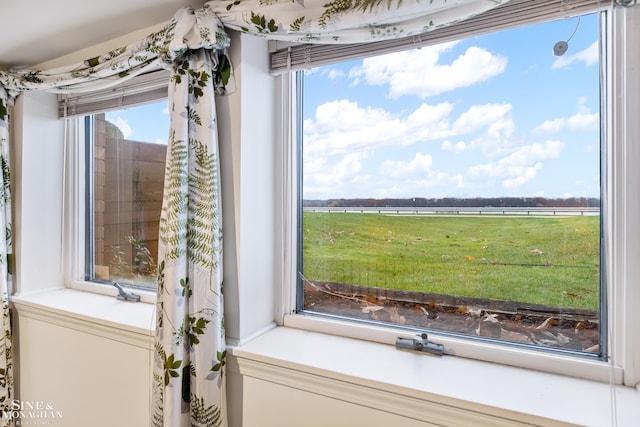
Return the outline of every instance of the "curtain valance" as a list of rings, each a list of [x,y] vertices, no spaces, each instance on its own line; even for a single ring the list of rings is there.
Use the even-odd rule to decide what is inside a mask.
[[[71,65],[47,70],[37,70],[33,69],[0,71],[0,85],[6,89],[4,96],[9,101],[24,90],[43,90],[56,93],[79,93],[104,89],[123,82],[132,77],[161,68],[168,68],[178,58],[191,49],[205,48],[216,52],[215,59],[219,65],[213,78],[216,93],[220,94],[232,91],[234,87],[231,65],[226,53],[230,40],[224,29],[223,25],[210,8],[206,7],[198,10],[187,8],[179,10],[166,26],[141,41]]]
[[[226,27],[239,31],[258,35],[273,40],[296,42],[334,44],[339,43],[361,43],[417,35],[458,22],[486,11],[509,0],[316,0],[293,1],[289,0],[212,0],[206,4],[222,21]]]
[[[288,0],[211,0],[206,3],[204,8],[196,10],[190,8],[180,9],[166,26],[141,41],[71,65],[47,70],[32,69],[0,71],[0,83],[7,91],[0,96],[7,104],[23,90],[44,90],[57,93],[79,93],[104,89],[123,82],[132,77],[163,67],[167,67],[187,50],[203,47],[217,52],[214,62],[218,63],[214,77],[215,92],[219,94],[232,91],[234,86],[231,64],[225,52],[230,41],[225,31],[225,27],[275,40],[312,43],[361,43],[400,38],[421,34],[459,22],[491,9],[510,0],[332,0],[307,0],[296,2]]]

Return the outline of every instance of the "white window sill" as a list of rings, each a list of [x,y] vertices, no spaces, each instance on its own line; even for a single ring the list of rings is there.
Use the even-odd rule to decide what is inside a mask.
[[[140,302],[136,303],[119,300],[114,296],[103,295],[66,288],[62,288],[13,296],[10,299],[19,316],[25,317],[54,324],[149,349],[153,348],[155,324],[155,305]]]
[[[114,297],[118,294],[118,290],[113,286],[108,284],[85,281],[73,281],[69,284],[69,288],[102,295],[106,295]],[[125,290],[140,296],[141,298],[140,302],[155,304],[156,300],[156,293],[154,290],[138,288],[134,288],[124,285]]]
[[[632,388],[485,362],[447,355],[440,357],[399,350],[390,345],[279,326],[245,345],[233,349],[233,355],[238,358],[240,372],[244,375],[408,417],[442,425],[450,425],[451,419],[468,426],[483,420],[482,425],[520,425],[526,423],[537,425],[561,425],[571,423],[588,426],[613,425],[612,408],[616,408],[617,426],[635,425],[640,418],[640,392]],[[510,420],[495,424],[492,420]]]
[[[484,340],[471,340],[444,334],[440,334],[436,331],[432,331],[429,335],[429,339],[436,343],[444,345],[446,354],[469,359],[539,371],[603,382],[623,383],[623,371],[621,367],[596,358],[573,356],[557,352],[537,351],[533,349],[508,345]],[[409,330],[370,323],[351,322],[332,317],[302,314],[285,315],[284,326],[355,339],[376,342],[383,344],[394,345],[398,337],[411,338],[415,336],[415,332]]]

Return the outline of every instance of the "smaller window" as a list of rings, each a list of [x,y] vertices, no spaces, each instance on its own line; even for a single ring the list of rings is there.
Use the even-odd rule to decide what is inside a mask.
[[[169,125],[166,100],[135,107],[86,116],[86,181],[85,280],[101,282],[117,282],[145,288],[156,288],[158,231],[162,202],[168,129]]]

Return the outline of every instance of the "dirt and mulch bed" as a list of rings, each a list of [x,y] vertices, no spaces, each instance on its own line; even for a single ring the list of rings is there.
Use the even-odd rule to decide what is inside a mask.
[[[314,282],[306,280],[304,284],[305,290],[304,310],[321,313],[387,322],[420,328],[454,332],[521,343],[596,353],[599,351],[599,324],[597,312],[514,302],[385,289],[338,283]]]

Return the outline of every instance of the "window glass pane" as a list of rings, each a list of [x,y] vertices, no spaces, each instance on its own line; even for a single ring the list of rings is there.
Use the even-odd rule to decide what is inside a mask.
[[[597,14],[545,23],[429,47],[307,70],[303,87],[302,213],[300,270],[305,311],[596,354],[600,354],[600,77]],[[570,37],[568,52],[554,57],[553,45]]]
[[[91,151],[88,173],[94,189],[88,199],[90,226],[87,247],[89,251],[87,280],[114,281],[145,287],[156,287],[158,231],[161,210],[169,120],[166,101],[154,103],[95,115]]]

